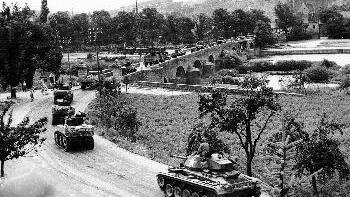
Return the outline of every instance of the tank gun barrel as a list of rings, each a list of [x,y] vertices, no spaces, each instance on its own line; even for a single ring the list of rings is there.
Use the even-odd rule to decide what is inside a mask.
[[[175,155],[171,155],[171,157],[182,159],[187,159],[187,157],[183,156]]]

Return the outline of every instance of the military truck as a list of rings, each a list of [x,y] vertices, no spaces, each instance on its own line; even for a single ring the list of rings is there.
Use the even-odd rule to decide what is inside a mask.
[[[56,127],[56,131],[54,133],[54,137],[56,145],[62,148],[66,151],[70,151],[74,149],[83,149],[92,150],[94,147],[94,141],[93,137],[94,133],[94,128],[92,125],[88,125],[84,123],[86,117],[85,113],[80,112],[70,117],[66,117],[64,125],[59,125]]]
[[[99,73],[97,70],[93,70],[87,71],[86,69],[86,74],[82,74],[85,72],[80,72],[79,77],[79,82],[82,90],[84,90],[88,88],[91,89],[95,89],[98,87],[99,77]],[[112,71],[109,69],[103,69],[100,74],[100,77],[101,83],[104,81],[113,79],[113,71]]]
[[[157,174],[157,181],[159,186],[164,192],[166,196],[185,197],[197,197],[201,196],[212,197],[226,197],[230,196],[239,197],[259,197],[261,193],[259,184],[262,182],[258,179],[242,174],[235,169],[234,161],[224,157],[222,154],[214,153],[209,158],[205,158],[198,155],[191,155],[187,157],[175,156],[184,160],[184,162],[180,164],[180,167],[170,167],[167,172],[161,172]]]
[[[73,100],[73,92],[71,91],[71,87],[68,85],[61,85],[57,87],[58,88],[54,90],[54,104],[56,105],[67,106],[71,104]]]

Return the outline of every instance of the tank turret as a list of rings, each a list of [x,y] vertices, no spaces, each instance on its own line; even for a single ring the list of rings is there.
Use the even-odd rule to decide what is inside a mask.
[[[222,197],[226,196],[245,197],[256,197],[260,196],[260,180],[243,174],[236,170],[235,163],[234,161],[218,153],[214,153],[208,157],[204,157],[194,154],[187,157],[179,156],[172,156],[184,160],[180,165],[180,167],[170,167],[167,172],[162,172],[157,175],[158,184],[165,193],[166,196],[173,196],[177,197],[184,196],[193,196]]]

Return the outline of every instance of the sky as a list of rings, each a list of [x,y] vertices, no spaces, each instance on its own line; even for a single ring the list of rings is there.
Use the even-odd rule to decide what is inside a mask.
[[[97,10],[114,10],[124,6],[135,4],[136,0],[47,0],[49,9],[50,9],[50,12],[63,11],[73,11],[74,13],[87,12],[91,12]],[[27,3],[32,10],[40,10],[41,4],[41,0],[0,0],[0,2],[5,2],[8,4],[14,3],[15,2],[22,7]],[[142,1],[146,1],[144,0],[138,0],[139,2]]]

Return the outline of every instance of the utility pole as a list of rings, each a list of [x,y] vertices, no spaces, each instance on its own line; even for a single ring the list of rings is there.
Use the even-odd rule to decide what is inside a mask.
[[[100,96],[101,94],[101,77],[100,75],[101,71],[99,61],[99,59],[98,54],[99,56],[98,47],[98,34],[101,34],[102,32],[102,28],[89,28],[89,34],[90,42],[94,43],[95,46],[96,56],[98,71],[98,89]]]

